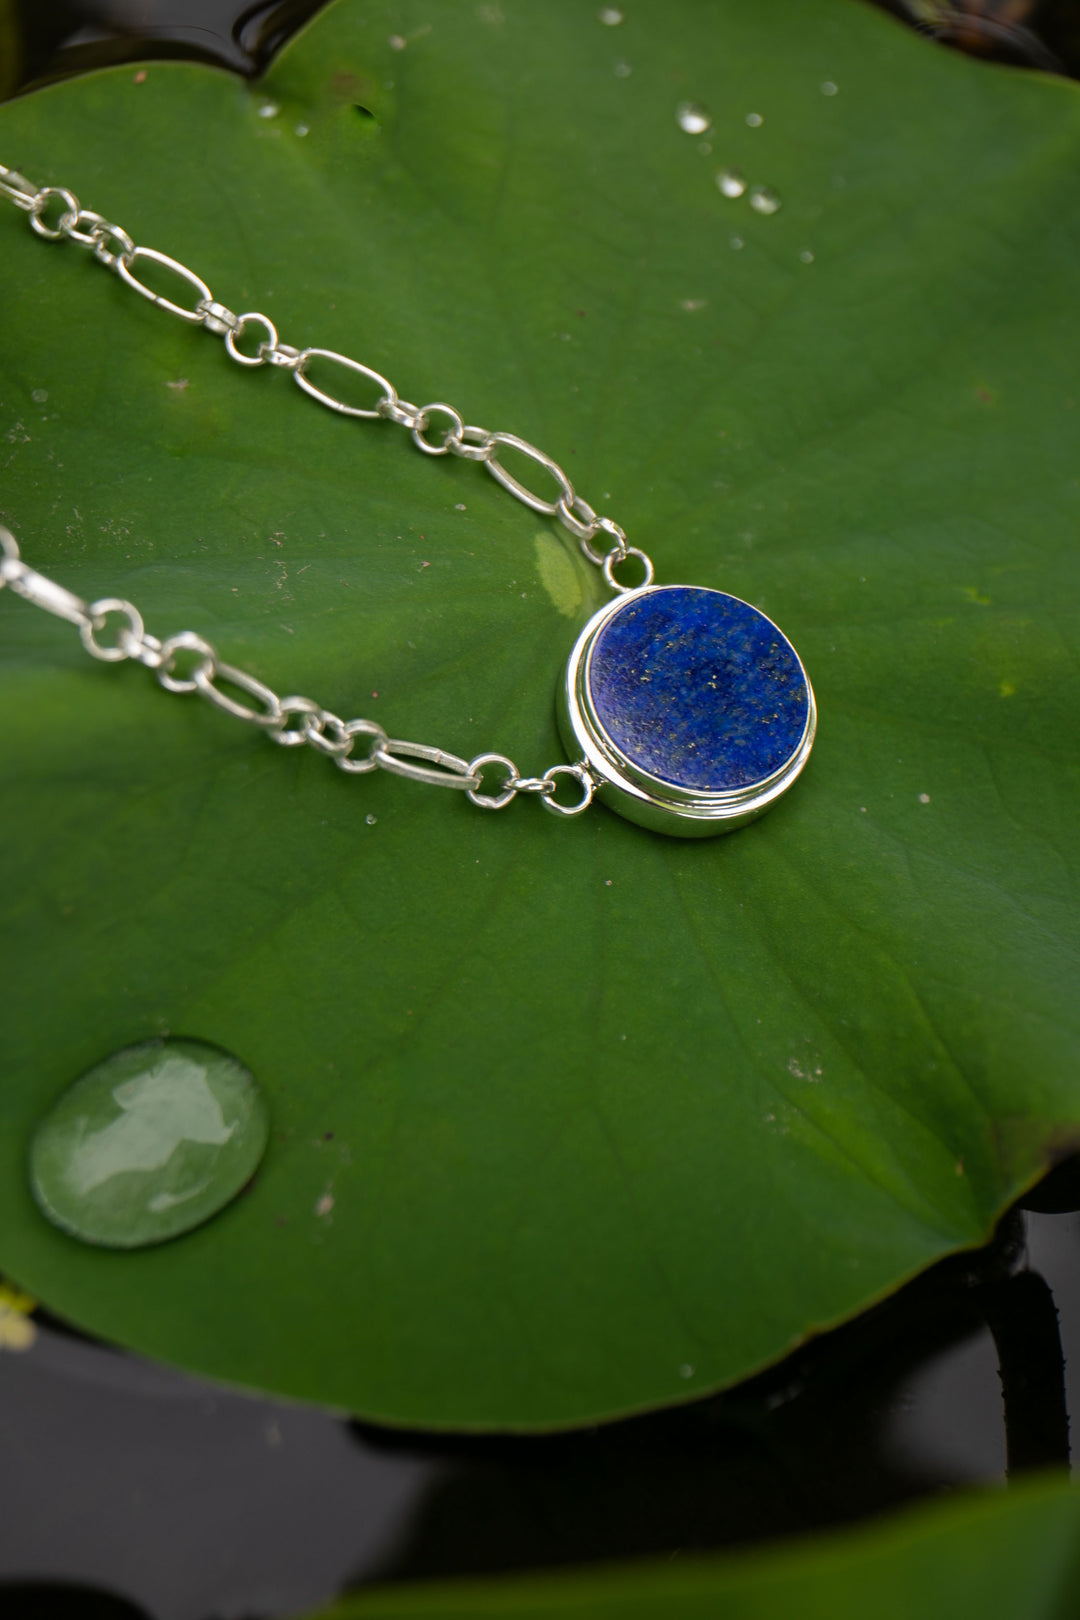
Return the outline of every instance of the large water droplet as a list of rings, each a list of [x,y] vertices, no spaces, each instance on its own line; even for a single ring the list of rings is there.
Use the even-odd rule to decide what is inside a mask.
[[[749,198],[750,205],[754,210],[763,215],[771,215],[776,213],[781,206],[780,199],[766,187],[757,186],[751,192]]]
[[[746,181],[737,171],[729,169],[718,172],[716,176],[716,184],[723,195],[730,199],[736,199],[742,196],[746,190]]]
[[[624,14],[618,8],[608,6],[602,8],[598,13],[598,19],[603,25],[611,27],[619,26],[624,21]]]
[[[711,119],[708,113],[700,106],[693,102],[685,101],[678,104],[676,111],[676,119],[679,126],[684,132],[694,135],[702,135],[710,128]]]
[[[245,1187],[263,1157],[269,1134],[268,1110],[262,1094],[249,1072],[224,1050],[190,1039],[157,1039],[118,1051],[90,1070],[62,1095],[36,1131],[30,1150],[30,1185],[43,1214],[68,1233],[96,1246],[135,1248],[164,1241],[201,1224],[228,1204]]]

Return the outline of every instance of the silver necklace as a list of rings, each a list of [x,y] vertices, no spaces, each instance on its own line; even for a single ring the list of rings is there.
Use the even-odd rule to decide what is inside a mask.
[[[629,819],[657,831],[692,837],[730,830],[758,816],[792,786],[811,754],[817,709],[809,679],[790,641],[758,608],[726,593],[705,587],[655,584],[652,561],[610,517],[598,515],[551,456],[511,433],[470,426],[448,403],[413,406],[379,372],[337,351],[282,343],[269,316],[253,311],[238,314],[217,300],[196,272],[162,252],[136,244],[124,229],[87,208],[66,187],[39,186],[0,164],[0,192],[25,214],[39,238],[77,244],[144,298],[172,316],[221,337],[229,359],[246,368],[270,366],[286,370],[305,393],[339,415],[399,424],[423,454],[478,461],[508,492],[534,511],[557,519],[577,540],[614,595],[585,625],[570,656],[557,701],[561,736],[573,763],[552,765],[540,776],[522,776],[509,756],[487,751],[468,760],[434,746],[392,738],[377,721],[341,718],[305,696],[280,696],[255,676],[224,661],[209,641],[189,630],[160,639],[149,634],[137,606],[117,596],[87,602],[25,563],[13,534],[0,526],[0,586],[77,627],[85,651],[103,662],[137,661],[171,693],[196,693],[236,719],[258,726],[281,747],[311,746],[347,773],[361,775],[380,769],[430,785],[459,789],[482,810],[502,810],[520,794],[536,796],[547,811],[564,819],[581,815],[596,798]],[[553,480],[552,499],[535,493],[502,464],[505,451],[515,452]],[[311,369],[361,381],[375,393],[362,408],[312,379]],[[157,267],[188,285],[189,308],[157,292],[142,278]],[[637,584],[625,584],[616,573],[629,561],[641,572]],[[573,783],[571,801],[558,798],[566,777]]]

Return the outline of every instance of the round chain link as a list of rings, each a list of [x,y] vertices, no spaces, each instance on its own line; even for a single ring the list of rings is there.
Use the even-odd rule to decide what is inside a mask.
[[[557,787],[557,779],[564,776],[573,777],[579,784],[582,790],[582,797],[578,802],[567,805],[560,804],[554,794],[542,799],[543,808],[553,814],[563,818],[572,818],[581,814],[590,807],[596,792],[596,783],[584,764],[580,764],[554,766],[544,773],[544,781],[550,781]]]
[[[413,442],[423,453],[433,456],[440,456],[449,453],[455,443],[460,443],[464,428],[463,420],[456,410],[444,403],[439,402],[424,406],[418,415],[416,424],[411,431]],[[427,440],[424,435],[430,423],[430,418],[433,413],[438,413],[448,418],[451,424],[440,444],[434,444]]]
[[[247,367],[258,367],[267,363],[269,356],[268,351],[275,352],[278,346],[278,334],[274,323],[266,316],[257,312],[246,312],[238,316],[236,325],[224,334],[224,346],[229,356],[240,365]],[[246,355],[237,347],[251,324],[260,324],[265,335],[254,355]]]
[[[117,598],[102,598],[88,605],[89,621],[79,626],[79,635],[85,649],[94,657],[105,662],[120,662],[132,656],[132,643],[136,649],[142,645],[145,635],[145,626],[140,614],[131,602]],[[101,645],[95,637],[105,628],[107,615],[118,612],[127,618],[127,627],[120,630],[115,645]]]
[[[340,769],[351,774],[367,774],[379,768],[379,762],[374,756],[376,750],[389,746],[389,739],[383,728],[375,722],[362,719],[355,719],[345,723],[343,733],[350,741],[350,752],[337,755],[334,762]],[[372,739],[367,755],[359,759],[352,758],[352,747],[357,736],[366,736]]]
[[[41,237],[48,240],[60,240],[66,233],[65,226],[74,222],[78,215],[80,206],[77,198],[66,188],[51,186],[41,189],[33,198],[29,211],[31,228]],[[63,212],[56,227],[47,226],[44,216],[45,211],[55,198],[63,203]]]
[[[212,680],[216,665],[216,652],[212,645],[194,632],[184,631],[167,638],[160,646],[160,662],[157,668],[157,679],[166,690],[178,694],[186,694],[198,690],[198,683],[194,676],[201,674],[208,680]],[[201,661],[197,666],[192,677],[187,678],[174,676],[175,656],[178,651],[189,651],[200,655]]]
[[[612,589],[621,594],[625,594],[644,589],[652,583],[654,578],[654,569],[651,559],[642,551],[635,547],[623,547],[622,554],[617,547],[611,550],[603,560],[603,572],[605,580]],[[625,585],[615,579],[613,568],[630,557],[639,559],[644,571],[644,578],[635,585]]]
[[[491,765],[500,765],[507,773],[502,786],[494,793],[486,791],[480,786],[468,789],[467,796],[471,802],[486,810],[499,810],[508,805],[514,798],[519,790],[517,784],[520,780],[516,765],[506,756],[490,751],[479,755],[469,762],[468,771],[482,783],[484,769]]]

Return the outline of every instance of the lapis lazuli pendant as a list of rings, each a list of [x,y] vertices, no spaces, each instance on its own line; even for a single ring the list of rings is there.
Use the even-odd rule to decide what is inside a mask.
[[[573,649],[560,702],[560,725],[570,758],[582,758],[604,802],[624,816],[651,829],[681,836],[701,836],[732,830],[760,814],[791,786],[805,765],[815,737],[816,709],[811,685],[794,647],[765,614],[738,598],[703,586],[650,586],[618,596],[589,621]]]

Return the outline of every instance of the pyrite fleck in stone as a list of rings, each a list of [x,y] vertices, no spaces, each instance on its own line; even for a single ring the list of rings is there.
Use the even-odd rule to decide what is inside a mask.
[[[198,1041],[157,1039],[118,1051],[90,1070],[61,1096],[34,1135],[29,1156],[32,1191],[45,1216],[68,1233],[92,1244],[128,1249],[158,1243],[196,1227],[227,1205],[247,1184],[265,1152],[270,1124],[265,1099],[249,1072],[226,1052]]]
[[[788,762],[802,743],[809,715],[809,691],[799,659],[784,634],[758,609],[724,592],[680,585],[631,596],[600,630],[589,662],[589,690],[597,719],[620,752],[642,771],[677,787],[708,792],[727,792],[766,780]]]

